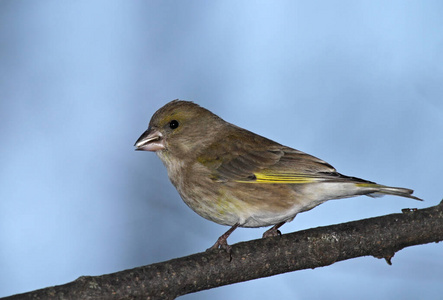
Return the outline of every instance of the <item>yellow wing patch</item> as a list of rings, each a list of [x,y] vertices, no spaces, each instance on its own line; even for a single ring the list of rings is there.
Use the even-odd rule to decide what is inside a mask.
[[[310,183],[314,182],[319,181],[319,178],[314,177],[310,177],[303,174],[287,173],[271,173],[265,172],[267,173],[254,173],[254,180],[237,180],[237,182],[250,183],[268,183],[291,184],[299,184]]]

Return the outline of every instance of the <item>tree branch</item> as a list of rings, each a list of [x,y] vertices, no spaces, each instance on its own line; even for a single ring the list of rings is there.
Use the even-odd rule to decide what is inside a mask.
[[[81,277],[74,281],[63,285],[51,287],[8,297],[3,299],[165,299],[173,299],[181,295],[230,284],[292,271],[330,265],[335,262],[357,257],[370,255],[379,258],[385,258],[389,264],[394,253],[408,246],[443,241],[443,200],[439,205],[420,210],[406,209],[401,213],[301,231],[281,236],[239,243],[232,246],[232,258],[223,250],[209,251],[146,266],[95,277]]]

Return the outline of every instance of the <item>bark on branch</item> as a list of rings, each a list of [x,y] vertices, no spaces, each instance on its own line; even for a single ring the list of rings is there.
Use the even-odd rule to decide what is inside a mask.
[[[232,246],[232,260],[225,251],[218,250],[200,253],[155,264],[95,277],[86,276],[69,283],[3,298],[13,300],[20,299],[173,299],[182,295],[229,284],[292,271],[330,265],[335,262],[362,256],[372,256],[386,259],[389,264],[394,253],[408,246],[443,241],[443,200],[439,205],[419,210],[405,210],[401,213],[301,231],[277,237],[262,239],[239,243]]]

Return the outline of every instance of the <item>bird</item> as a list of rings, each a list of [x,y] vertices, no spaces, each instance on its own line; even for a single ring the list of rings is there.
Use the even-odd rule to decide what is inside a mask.
[[[413,195],[413,190],[405,188],[388,186],[355,177],[343,175],[328,163],[314,156],[284,145],[227,122],[215,114],[193,102],[176,99],[166,104],[155,112],[150,120],[148,128],[135,142],[135,150],[151,151],[156,153],[166,167],[169,178],[186,204],[201,217],[222,225],[230,226],[229,230],[219,237],[213,246],[208,249],[224,249],[230,253],[232,247],[226,242],[229,235],[238,227],[272,227],[263,233],[263,238],[281,235],[279,228],[284,224],[293,220],[298,213],[305,212],[329,200],[365,195],[375,197],[386,195],[400,196],[417,200],[423,200]]]

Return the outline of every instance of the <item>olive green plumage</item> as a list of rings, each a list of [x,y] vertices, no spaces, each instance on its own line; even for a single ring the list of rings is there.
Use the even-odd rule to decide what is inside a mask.
[[[148,129],[137,141],[135,145],[137,150],[155,151],[166,166],[170,179],[187,205],[204,218],[225,225],[234,226],[220,238],[212,248],[222,247],[229,250],[226,239],[236,227],[258,227],[274,225],[264,236],[279,234],[278,227],[293,219],[297,213],[306,211],[328,200],[363,195],[373,196],[387,194],[421,200],[412,195],[413,191],[409,189],[384,186],[365,180],[340,174],[328,163],[313,156],[275,142],[229,123],[207,110],[191,102],[174,100],[162,107],[152,116]]]

